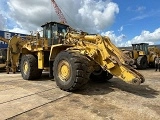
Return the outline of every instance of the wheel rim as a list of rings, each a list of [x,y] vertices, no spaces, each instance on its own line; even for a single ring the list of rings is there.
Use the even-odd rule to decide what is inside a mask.
[[[69,63],[67,61],[63,60],[58,64],[58,77],[63,81],[68,81],[70,77],[71,72]]]
[[[27,73],[29,66],[27,62],[24,62],[23,67],[24,74],[28,74]]]

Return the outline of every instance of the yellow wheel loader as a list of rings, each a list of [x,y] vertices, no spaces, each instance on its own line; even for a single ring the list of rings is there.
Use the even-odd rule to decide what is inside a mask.
[[[132,44],[133,54],[132,52],[133,56],[132,58],[135,60],[135,63],[138,69],[146,69],[148,67],[149,61],[149,56],[148,45],[150,44],[146,43],[142,43],[138,44]]]
[[[121,52],[115,45],[113,45],[108,37],[101,36],[97,34],[89,34],[85,32],[79,31],[73,29],[68,25],[56,22],[49,22],[41,26],[43,29],[43,38],[40,37],[39,33],[37,33],[37,36],[29,36],[24,40],[16,36],[12,37],[10,41],[9,40],[7,59],[8,64],[11,60],[12,68],[13,72],[15,72],[17,63],[20,62],[20,68],[21,74],[23,79],[28,80],[32,80],[40,78],[43,70],[49,70],[49,75],[54,78],[58,87],[63,90],[68,91],[72,91],[80,88],[87,83],[89,79],[93,79],[99,81],[108,80],[115,76],[128,83],[137,84],[143,83],[145,80],[143,76],[137,71],[128,65],[130,61],[127,59],[126,55]],[[9,74],[8,68],[7,64],[7,71]]]
[[[150,46],[149,48],[148,46],[149,56],[150,56],[149,59],[149,66],[153,68],[155,67],[155,61],[156,55],[160,56],[160,49],[156,46]]]
[[[124,54],[125,53],[128,56],[134,60],[134,61],[132,65],[137,65],[135,66],[139,69],[146,69],[148,67],[153,67],[155,66],[154,62],[155,64],[155,60],[156,54],[160,54],[160,52],[159,48],[155,47],[156,46],[152,47],[149,47],[149,44],[147,43],[140,43],[136,44],[132,44],[132,50],[122,50]]]

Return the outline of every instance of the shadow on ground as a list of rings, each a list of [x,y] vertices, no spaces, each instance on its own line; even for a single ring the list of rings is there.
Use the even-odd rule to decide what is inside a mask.
[[[117,78],[112,78],[111,80],[104,83],[98,83],[91,81],[89,81],[87,85],[80,89],[81,90],[74,91],[74,93],[88,95],[100,95],[107,94],[111,92],[118,91],[124,91],[130,93],[147,98],[155,98],[158,94],[159,96],[160,91],[156,91],[153,87],[152,89],[149,85],[143,85],[143,84],[138,86],[134,85],[128,84]],[[55,82],[54,79],[49,77],[49,73],[47,72],[45,72],[41,75],[43,76],[39,79],[35,80],[32,81],[51,81]]]
[[[100,95],[107,94],[111,92],[118,91],[123,91],[134,94],[140,96],[147,98],[154,98],[158,95],[159,95],[160,92],[155,90],[155,89],[152,88],[148,85],[139,85],[139,86],[128,84],[122,81],[117,78],[115,78],[111,79],[111,80],[104,83],[96,83],[91,81],[87,84],[83,90],[80,90],[76,92],[77,94],[92,95]]]
[[[48,81],[49,80],[54,81],[54,79],[50,77],[49,78],[49,73],[47,72],[43,72],[42,77],[41,75],[40,79],[31,80],[34,81]]]
[[[6,73],[6,70],[5,69],[1,69],[0,67],[0,73]]]

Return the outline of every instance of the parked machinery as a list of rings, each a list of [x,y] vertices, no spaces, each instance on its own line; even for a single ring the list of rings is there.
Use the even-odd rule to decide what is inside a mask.
[[[7,51],[7,48],[0,48],[0,69],[5,69],[6,67]],[[8,40],[2,37],[0,37],[0,41],[2,41],[8,43]]]
[[[139,44],[132,44],[132,48],[133,52],[132,55],[133,53],[133,58],[135,61],[135,63],[138,69],[146,69],[149,63],[150,55],[149,57],[148,45],[150,44],[146,43],[141,43]]]
[[[124,54],[125,53],[128,56],[134,60],[134,64],[132,65],[137,65],[135,66],[139,69],[146,69],[148,67],[154,67],[155,60],[156,54],[160,54],[160,52],[159,48],[155,47],[156,46],[152,47],[149,47],[149,44],[147,43],[140,43],[136,44],[132,44],[132,49],[130,50],[122,50]]]
[[[139,84],[144,82],[144,77],[137,71],[128,65],[129,63],[126,59],[126,55],[121,52],[115,45],[113,45],[108,37],[104,37],[97,34],[89,34],[85,32],[75,30],[64,24],[55,22],[50,22],[42,25],[43,29],[43,38],[41,38],[37,32],[37,37],[29,37],[25,40],[23,40],[17,36],[12,37],[9,43],[8,50],[7,59],[7,63],[12,60],[12,68],[14,73],[16,69],[16,63],[20,60],[20,68],[23,79],[27,80],[31,80],[40,78],[43,70],[49,70],[50,77],[54,76],[56,83],[62,90],[71,91],[79,88],[87,83],[90,78],[100,80],[108,80],[115,76],[123,80],[128,83]],[[9,73],[8,68],[7,71]]]
[[[5,69],[6,68],[6,64],[7,54],[7,49],[3,48],[0,48],[0,69]]]
[[[149,66],[151,67],[155,67],[155,60],[157,53],[159,57],[160,55],[160,49],[158,47],[154,46],[149,46],[148,49],[150,58],[149,61]]]

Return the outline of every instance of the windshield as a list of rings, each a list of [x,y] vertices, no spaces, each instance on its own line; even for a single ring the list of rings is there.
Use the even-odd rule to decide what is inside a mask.
[[[62,35],[66,35],[68,28],[69,27],[64,25],[58,24],[57,23],[58,33],[64,34]]]

